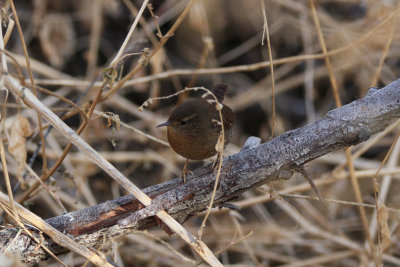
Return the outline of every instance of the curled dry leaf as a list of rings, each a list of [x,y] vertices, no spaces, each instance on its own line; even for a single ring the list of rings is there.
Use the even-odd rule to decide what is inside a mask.
[[[76,38],[71,18],[67,15],[57,14],[51,14],[46,16],[42,21],[41,27],[39,31],[39,37],[41,46],[45,55],[52,65],[57,67],[61,67],[65,62],[73,53],[75,48]]]
[[[115,127],[119,132],[121,123],[120,118],[118,114],[115,114],[111,112],[107,112],[108,116],[109,115],[107,119],[107,123],[106,127],[110,127],[111,126]]]
[[[108,113],[109,117],[107,119],[107,123],[106,127],[108,127],[112,126],[112,137],[110,138],[111,144],[112,142],[113,147],[116,147],[115,136],[116,131],[119,131],[120,129],[120,120],[119,115],[109,112]]]
[[[19,165],[18,168],[17,177],[20,183],[23,184],[22,174],[25,168],[25,164],[27,155],[26,148],[26,137],[30,136],[32,133],[29,123],[28,119],[22,116],[18,115],[11,126],[11,131],[9,143],[8,150],[13,156],[17,161]]]
[[[390,235],[390,231],[388,225],[388,210],[384,203],[380,202],[379,204],[378,202],[378,223],[380,231],[381,241],[381,250],[383,251],[389,246],[391,242]]]
[[[147,67],[150,61],[151,50],[148,48],[144,48],[142,51],[141,56],[138,61],[138,63],[146,67],[146,65]],[[162,53],[158,53],[156,54],[160,54]]]
[[[112,67],[108,67],[103,70],[103,83],[111,88],[112,88],[118,76],[118,72]]]

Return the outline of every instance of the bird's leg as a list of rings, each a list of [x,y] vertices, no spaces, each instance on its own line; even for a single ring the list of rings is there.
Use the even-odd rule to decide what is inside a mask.
[[[184,182],[185,184],[186,182],[186,174],[190,173],[191,172],[187,170],[188,160],[187,158],[186,161],[182,171],[182,175],[181,178],[183,178]]]
[[[220,153],[218,153],[217,156],[217,158],[213,165],[213,172],[214,172],[218,169],[219,163],[222,159],[222,157]]]

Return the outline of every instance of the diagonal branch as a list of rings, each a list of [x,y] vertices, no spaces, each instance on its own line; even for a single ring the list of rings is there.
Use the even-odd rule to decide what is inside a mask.
[[[367,96],[361,99],[327,113],[325,117],[314,123],[285,133],[264,144],[246,145],[242,151],[236,154],[225,158],[222,166],[220,182],[214,201],[216,205],[221,204],[249,189],[256,187],[268,181],[291,178],[282,174],[330,152],[363,142],[375,134],[383,130],[400,116],[400,79],[379,90],[371,88]],[[150,187],[143,190],[152,200],[151,204],[145,208],[136,198],[129,195],[88,208],[46,220],[51,225],[57,229],[72,236],[75,240],[90,247],[94,247],[103,242],[105,237],[115,237],[136,230],[141,230],[157,224],[155,217],[161,210],[166,210],[176,221],[183,222],[190,216],[194,215],[206,209],[212,193],[215,178],[210,165],[198,169],[188,176],[188,182],[183,184],[177,179]],[[18,229],[8,229],[0,232],[0,245],[6,247],[17,234]],[[31,256],[35,248],[28,245],[21,249],[20,257],[24,258],[26,253]],[[50,249],[59,253],[66,251],[50,241]],[[44,254],[36,260],[44,259]],[[42,249],[36,249],[38,254]]]

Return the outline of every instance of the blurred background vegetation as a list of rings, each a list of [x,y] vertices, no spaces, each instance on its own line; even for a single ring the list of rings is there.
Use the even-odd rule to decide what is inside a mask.
[[[400,70],[399,1],[352,0],[320,1],[272,0],[264,1],[274,65],[276,119],[273,123],[272,82],[264,27],[263,6],[260,0],[196,0],[182,23],[159,52],[109,99],[99,103],[82,137],[137,185],[142,188],[180,176],[184,160],[169,148],[142,135],[123,125],[118,130],[115,122],[110,126],[102,114],[118,114],[120,121],[159,139],[166,140],[166,131],[155,126],[166,119],[173,106],[190,96],[199,97],[199,91],[155,102],[142,112],[136,110],[149,97],[167,96],[187,87],[203,86],[210,89],[219,81],[231,85],[224,102],[237,113],[232,140],[225,153],[229,155],[238,152],[248,136],[256,136],[266,141],[274,135],[314,122],[336,107],[332,79],[336,81],[342,105],[363,98],[371,86],[383,87],[398,78]],[[398,159],[399,149],[397,144],[384,170],[392,175],[379,176],[378,182],[386,185],[386,191],[379,196],[389,209],[389,219],[384,222],[390,231],[390,243],[379,249],[385,238],[376,226],[375,202],[372,178],[395,139],[397,125],[373,141],[352,148],[353,154],[369,145],[353,162],[359,183],[366,216],[363,224],[350,179],[344,151],[337,151],[309,163],[305,168],[317,183],[322,197],[333,200],[325,206],[319,202],[305,180],[297,173],[289,180],[266,185],[246,193],[233,202],[244,208],[239,212],[214,213],[209,219],[203,240],[214,252],[226,248],[218,257],[227,266],[367,266],[381,261],[384,266],[400,266],[400,247],[397,209],[400,204]],[[103,72],[120,48],[143,1],[121,0],[51,1],[45,0],[19,1],[15,3],[29,55],[36,84],[75,102],[85,89],[90,89],[77,104],[81,105],[94,99]],[[126,191],[77,150],[73,148],[47,184],[61,200],[68,211],[76,210],[125,195]],[[162,266],[193,265],[182,259],[181,254],[193,258],[197,257],[176,234],[170,238],[158,227],[147,232],[131,234],[112,241],[114,250],[109,256],[120,266]],[[154,17],[147,8],[124,53],[128,56],[117,66],[118,80],[137,65],[143,49],[152,49],[179,17],[190,1],[150,1]],[[6,124],[10,126],[18,113],[29,119],[33,133],[26,141],[29,161],[40,140],[36,114],[31,110],[24,110],[14,98],[8,98]],[[45,190],[38,190],[24,204],[41,217],[46,218],[62,214],[63,210]],[[52,167],[69,141],[53,129],[46,139],[46,154],[48,165]],[[29,84],[20,38],[15,28],[6,47],[18,62]],[[72,107],[47,93],[39,92],[38,98],[59,116]],[[330,55],[331,74],[322,54],[316,19]],[[185,228],[195,234],[203,217],[197,216],[185,223]],[[17,183],[18,162],[8,154],[13,186]],[[61,257],[70,266],[83,264],[83,259],[71,253]],[[76,130],[82,121],[78,113],[64,120],[71,127]],[[41,176],[43,158],[40,152],[32,167]],[[200,166],[205,162],[190,162],[190,170]],[[10,62],[10,73],[16,74],[18,69]],[[40,266],[57,265],[50,260],[39,264]],[[376,254],[376,259],[368,251],[372,243]],[[27,184],[34,183],[33,178],[26,176]],[[25,190],[19,189],[15,195],[21,196]],[[242,239],[234,245],[230,241]],[[8,15],[8,5],[3,1]]]

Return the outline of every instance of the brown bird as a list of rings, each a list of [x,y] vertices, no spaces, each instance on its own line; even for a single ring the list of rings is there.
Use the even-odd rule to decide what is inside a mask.
[[[222,127],[218,122],[220,122],[219,114],[216,108],[216,103],[210,95],[205,98],[197,98],[188,100],[178,105],[172,112],[168,120],[156,127],[168,126],[167,130],[168,140],[173,150],[180,155],[186,158],[186,161],[182,175],[186,183],[186,177],[188,160],[202,160],[211,157],[217,153],[215,147],[219,137]],[[221,113],[222,111],[224,130],[224,147],[229,143],[231,135],[231,131],[234,120],[234,115],[232,109],[222,103],[228,87],[226,84],[217,84],[212,91],[218,101],[222,106]]]

